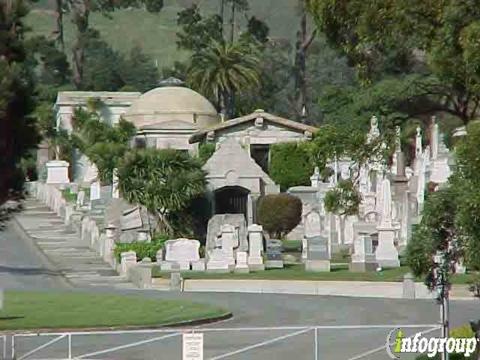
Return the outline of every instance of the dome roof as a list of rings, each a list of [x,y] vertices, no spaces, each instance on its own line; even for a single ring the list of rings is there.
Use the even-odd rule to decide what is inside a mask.
[[[156,88],[145,93],[133,102],[131,106],[125,113],[124,118],[132,123],[139,129],[146,126],[161,129],[163,123],[175,121],[195,124],[197,128],[202,128],[217,124],[220,120],[217,112],[213,105],[204,97],[198,93],[188,88],[184,87],[169,86]]]

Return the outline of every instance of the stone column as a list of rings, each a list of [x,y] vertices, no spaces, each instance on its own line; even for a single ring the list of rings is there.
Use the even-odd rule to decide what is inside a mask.
[[[248,265],[250,270],[264,270],[265,268],[263,262],[262,251],[263,253],[263,227],[260,225],[253,224],[248,227],[249,250]]]
[[[378,264],[383,267],[399,267],[400,264],[398,256],[398,252],[394,244],[397,230],[392,223],[392,203],[390,182],[387,178],[382,181],[382,214],[381,225],[377,227],[378,233],[378,246],[375,253]]]
[[[134,251],[127,251],[129,252],[125,252],[121,253],[121,275],[126,276],[128,276],[128,269],[133,266],[135,266],[137,262],[136,257],[136,252]]]
[[[106,233],[104,246],[103,257],[106,262],[113,266],[115,262],[115,260],[113,252],[115,242],[116,234],[117,227],[113,224],[108,224],[106,228],[105,229]]]
[[[116,167],[113,171],[112,182],[112,197],[113,199],[117,199],[120,197],[119,190],[119,185],[118,170]]]

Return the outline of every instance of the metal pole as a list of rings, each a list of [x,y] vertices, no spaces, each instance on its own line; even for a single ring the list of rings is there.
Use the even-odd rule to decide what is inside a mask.
[[[315,342],[314,340],[315,346],[315,353],[314,351],[315,356],[315,360],[318,360],[318,329],[319,328],[315,327],[314,331],[315,339],[314,337]]]
[[[72,359],[72,342],[71,335],[69,332],[68,337],[68,359]]]
[[[12,335],[11,342],[11,355],[12,359],[15,359],[15,335]]]

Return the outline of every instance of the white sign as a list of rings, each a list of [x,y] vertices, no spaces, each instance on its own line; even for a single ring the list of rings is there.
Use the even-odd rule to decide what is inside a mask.
[[[182,358],[184,360],[203,360],[203,333],[184,333],[182,341],[183,345]]]

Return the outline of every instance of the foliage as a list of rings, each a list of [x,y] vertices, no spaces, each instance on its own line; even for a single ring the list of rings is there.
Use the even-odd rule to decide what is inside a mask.
[[[200,51],[209,45],[212,41],[223,42],[223,26],[221,17],[218,15],[204,18],[201,14],[198,5],[194,4],[190,7],[184,9],[178,13],[177,24],[182,29],[177,34],[177,44],[178,48],[183,49],[190,50],[195,52]]]
[[[158,80],[159,74],[152,58],[144,53],[143,49],[139,46],[134,46],[130,52],[128,57],[124,58],[120,65],[119,73],[124,85],[131,87],[134,91],[145,92],[154,88],[158,85]]]
[[[118,169],[119,183],[119,188],[123,196],[127,201],[145,206],[158,220],[159,231],[171,234],[173,229],[167,218],[168,214],[180,211],[186,208],[193,199],[203,193],[206,185],[205,174],[201,167],[200,161],[183,152],[167,149],[163,150],[149,149],[142,149],[129,152],[122,161]]]
[[[200,143],[198,149],[198,156],[202,164],[206,163],[211,156],[212,156],[216,149],[216,144],[212,143]]]
[[[30,115],[34,108],[33,96],[34,92],[34,85],[32,75],[26,63],[26,56],[23,19],[28,12],[27,5],[24,1],[17,0],[0,3],[0,132],[0,205],[12,195],[21,193],[24,177],[20,164],[22,158],[28,155],[29,151],[38,143],[39,139],[35,126],[34,120]]]
[[[359,192],[351,180],[340,180],[335,188],[329,191],[325,195],[324,204],[327,211],[340,215],[345,216],[354,215],[358,213],[359,208],[362,198]]]
[[[68,188],[63,190],[62,191],[62,195],[64,199],[68,202],[73,203],[75,203],[77,199],[77,194],[70,191],[72,190]]]
[[[280,186],[283,191],[293,186],[310,185],[310,177],[313,172],[313,167],[310,158],[308,149],[309,143],[284,143],[272,145],[270,151],[271,157],[269,167],[269,174],[273,181]]]
[[[93,91],[115,91],[122,87],[124,84],[118,70],[118,66],[122,62],[122,58],[120,54],[112,49],[108,43],[101,39],[99,32],[93,29],[89,29],[83,36],[83,49],[85,59],[81,83],[78,84],[79,89]]]
[[[101,117],[95,109],[87,110],[77,108],[74,113],[74,116],[72,120],[74,131],[72,135],[72,140],[76,147],[92,161],[97,166],[100,181],[106,184],[110,184],[112,180],[113,170],[119,166],[119,161],[130,148],[129,144],[131,139],[135,133],[135,126],[122,118],[121,118],[116,126],[111,126],[102,121]]]
[[[419,73],[430,74],[433,81],[424,82],[421,87],[421,97],[428,95],[429,102],[433,102],[435,110],[453,114],[466,123],[475,118],[480,102],[478,93],[479,81],[478,71],[479,67],[478,58],[473,56],[478,49],[478,42],[480,10],[475,6],[476,0],[458,1],[423,1],[371,2],[352,1],[341,3],[331,0],[308,0],[309,8],[316,21],[317,25],[327,36],[330,44],[342,52],[357,69],[357,73],[365,84],[379,80],[385,74]],[[402,98],[401,93],[396,94]]]
[[[302,208],[302,203],[300,199],[294,196],[288,194],[282,193],[283,194],[267,195],[260,199],[257,212],[258,222],[268,232],[272,238],[281,239],[297,226],[301,222]]]
[[[257,86],[260,83],[258,69],[259,62],[258,53],[258,48],[252,44],[241,42],[230,44],[215,41],[192,55],[191,62],[188,71],[188,81],[191,86],[207,96],[215,99],[216,104],[227,117],[232,117],[234,113],[234,105],[233,101],[235,94]]]
[[[439,251],[444,251],[448,263],[457,261],[462,254],[457,243],[459,232],[455,225],[456,205],[454,201],[455,193],[452,189],[447,187],[430,194],[425,203],[420,224],[415,228],[412,238],[408,243],[406,252],[407,258],[407,263],[416,276],[426,276],[426,284],[432,288],[433,273],[432,272],[435,267],[433,260],[433,256]]]
[[[122,252],[135,251],[137,257],[137,261],[140,261],[145,258],[149,258],[153,261],[155,261],[157,252],[164,247],[165,242],[169,239],[168,235],[160,234],[155,234],[151,241],[152,242],[140,242],[136,241],[129,243],[115,243],[114,253],[119,263],[120,261]]]

